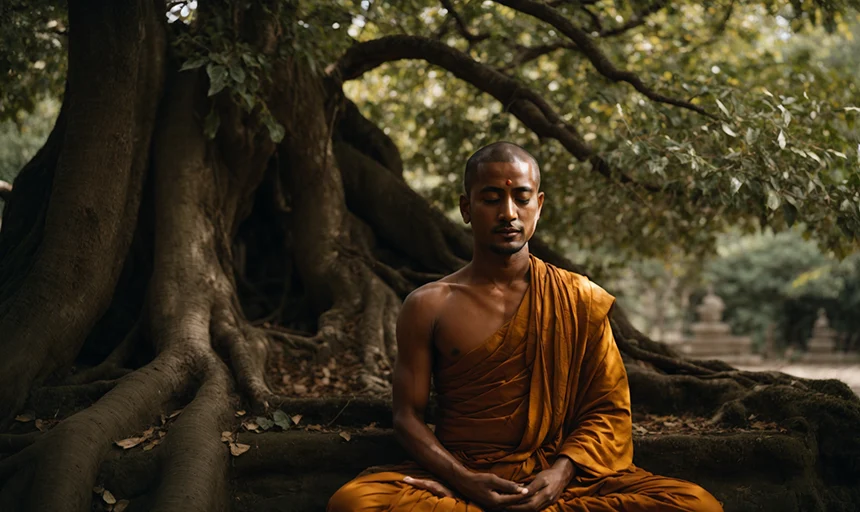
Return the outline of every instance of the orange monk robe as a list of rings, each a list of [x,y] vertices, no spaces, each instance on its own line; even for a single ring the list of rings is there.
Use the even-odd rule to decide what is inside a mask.
[[[629,391],[626,372],[606,317],[615,299],[585,277],[559,269],[532,257],[529,289],[513,318],[482,344],[454,361],[440,360],[433,371],[439,406],[435,434],[443,445],[468,468],[527,484],[541,471],[549,468],[558,456],[569,456],[576,468],[576,477],[549,511],[722,511],[720,504],[706,491],[692,483],[654,475],[634,466]],[[329,512],[388,511],[481,512],[481,507],[458,498],[441,498],[403,482],[403,477],[436,478],[413,462],[392,467],[371,469],[342,487],[329,501]]]

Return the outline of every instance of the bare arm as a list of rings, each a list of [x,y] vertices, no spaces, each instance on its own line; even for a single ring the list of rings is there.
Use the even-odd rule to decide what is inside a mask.
[[[485,506],[494,508],[520,502],[527,489],[514,482],[506,480],[489,473],[474,473],[456,459],[440,442],[424,421],[426,407],[429,400],[433,353],[432,336],[436,312],[444,299],[443,292],[438,289],[424,287],[413,292],[403,304],[397,324],[398,357],[395,364],[393,387],[393,419],[395,434],[399,442],[420,465],[469,499]],[[434,492],[434,488],[421,481],[418,486]]]
[[[435,290],[419,289],[408,297],[403,304],[397,324],[398,353],[393,375],[393,419],[395,434],[398,440],[418,463],[433,474],[447,482],[455,482],[470,472],[446,450],[425,423],[425,411],[429,399],[432,367],[432,331],[439,298],[433,296],[440,294]]]

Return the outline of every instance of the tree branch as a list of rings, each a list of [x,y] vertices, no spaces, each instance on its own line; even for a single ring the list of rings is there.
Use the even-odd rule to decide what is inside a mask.
[[[406,59],[420,59],[445,69],[461,79],[496,98],[516,117],[541,138],[549,138],[557,140],[575,157],[581,161],[590,161],[593,169],[611,180],[617,180],[621,183],[635,183],[652,192],[660,191],[657,187],[636,182],[621,171],[614,169],[585,143],[574,127],[563,120],[545,99],[515,79],[473,59],[466,54],[438,41],[426,37],[406,35],[392,35],[353,45],[345,53],[337,63],[326,69],[331,79],[345,81],[354,79],[384,63]]]
[[[518,53],[511,62],[500,69],[507,71],[537,59],[542,56],[552,53],[560,49],[566,49],[573,50],[578,49],[574,42],[567,41],[558,41],[548,44],[533,46],[526,46],[518,45],[517,49]]]
[[[466,22],[462,16],[458,13],[450,0],[440,0],[441,3],[453,19],[457,27],[460,34],[468,41],[470,45],[483,41],[491,37],[491,34],[487,33],[483,33],[475,34],[470,31]]]
[[[546,4],[531,0],[494,0],[498,3],[534,17],[551,25],[573,41],[586,56],[601,75],[615,82],[626,82],[633,86],[637,91],[653,101],[672,105],[691,110],[712,119],[720,119],[704,109],[689,102],[657,93],[643,82],[640,77],[630,71],[622,70],[614,66],[586,32],[575,25],[556,10]]]
[[[656,0],[641,11],[632,16],[627,22],[617,27],[609,29],[601,29],[599,33],[599,37],[610,37],[618,35],[640,26],[646,23],[649,16],[656,13],[666,6],[669,0]]]

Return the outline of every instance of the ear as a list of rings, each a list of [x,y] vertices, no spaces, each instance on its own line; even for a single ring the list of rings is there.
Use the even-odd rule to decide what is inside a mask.
[[[541,212],[545,197],[545,195],[543,191],[542,191],[538,193],[537,199],[538,207],[537,216],[536,220],[538,220],[540,217]]]
[[[461,214],[463,219],[466,224],[469,224],[471,220],[470,205],[469,198],[464,194],[460,194],[460,201],[459,205]]]

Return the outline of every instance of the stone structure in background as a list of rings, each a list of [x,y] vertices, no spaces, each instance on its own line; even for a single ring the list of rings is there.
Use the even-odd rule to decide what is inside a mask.
[[[860,359],[856,353],[836,352],[836,344],[837,332],[830,327],[828,318],[824,309],[819,309],[817,318],[812,331],[812,335],[807,344],[807,350],[802,356],[801,361],[808,363],[828,364],[843,363],[855,363]]]
[[[722,320],[725,305],[721,298],[714,293],[710,286],[708,292],[700,305],[696,309],[700,320],[691,326],[692,336],[676,347],[684,357],[695,359],[719,359],[733,365],[746,364],[757,364],[761,362],[761,356],[753,353],[751,337],[745,336],[735,336],[731,334],[730,326]]]

